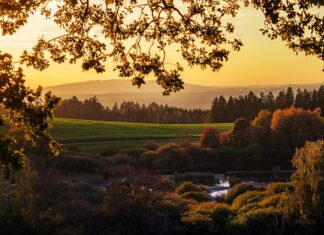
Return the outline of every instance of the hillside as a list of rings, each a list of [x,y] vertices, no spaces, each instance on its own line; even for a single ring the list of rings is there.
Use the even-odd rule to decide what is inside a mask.
[[[186,108],[198,108],[209,109],[212,101],[216,96],[222,95],[226,97],[232,96],[236,96],[248,93],[251,90],[256,93],[272,91],[275,94],[282,90],[287,89],[290,85],[294,90],[301,89],[316,89],[323,83],[317,84],[284,85],[264,86],[245,86],[229,87],[205,86],[189,84],[185,84],[185,90],[166,97],[161,95],[162,89],[153,81],[149,81],[140,89],[132,86],[130,80],[114,80],[91,81],[59,85],[44,88],[45,91],[51,91],[55,94],[64,98],[68,98],[75,95],[80,99],[84,99],[96,95],[104,106],[113,106],[115,102],[120,103],[124,101],[133,101],[144,104],[155,102],[161,104],[166,104]]]

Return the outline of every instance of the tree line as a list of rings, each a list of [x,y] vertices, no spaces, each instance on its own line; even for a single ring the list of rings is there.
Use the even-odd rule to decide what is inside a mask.
[[[290,86],[287,90],[280,91],[276,97],[271,91],[266,94],[262,92],[258,95],[251,91],[247,94],[243,96],[233,97],[231,96],[227,99],[223,96],[216,97],[213,101],[211,106],[211,110],[208,115],[207,120],[209,122],[232,122],[241,117],[251,120],[263,109],[267,109],[271,111],[278,109],[284,109],[293,106],[301,108],[313,110],[319,107],[324,111],[324,87],[322,84],[318,90],[305,90],[298,89],[296,94]]]
[[[55,109],[55,113],[56,117],[95,120],[101,120],[125,122],[159,123],[168,123],[172,124],[177,123],[203,123],[205,120],[208,113],[207,111],[200,109],[186,109],[165,105],[160,105],[153,102],[147,105],[136,103],[132,101],[125,101],[118,105],[117,103],[111,108],[103,106],[96,97],[88,98],[83,101],[78,100],[75,96],[71,98],[63,100],[60,106]]]

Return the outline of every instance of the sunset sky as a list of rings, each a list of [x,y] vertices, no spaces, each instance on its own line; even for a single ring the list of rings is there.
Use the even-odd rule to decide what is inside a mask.
[[[229,61],[225,63],[220,72],[213,72],[208,69],[203,71],[198,67],[191,68],[185,67],[185,71],[182,75],[183,80],[188,83],[204,85],[227,86],[252,85],[279,84],[289,84],[316,83],[324,81],[324,74],[321,70],[323,67],[323,62],[314,57],[301,54],[297,55],[285,46],[285,43],[279,40],[273,41],[262,35],[259,31],[263,23],[263,18],[258,12],[252,9],[245,9],[235,18],[236,32],[236,36],[242,39],[244,46],[240,52],[233,52],[230,56]],[[97,74],[93,71],[87,72],[82,72],[80,65],[71,65],[67,63],[63,65],[52,64],[50,68],[42,72],[31,69],[25,69],[27,82],[32,88],[38,85],[47,86],[82,81],[112,79],[118,78],[118,74],[112,71],[114,65],[107,63],[107,73]],[[18,58],[18,57],[24,49],[30,49],[35,43],[38,37],[45,35],[48,39],[61,33],[55,24],[45,20],[42,16],[34,15],[30,19],[28,24],[20,29],[14,36],[0,36],[0,51],[11,53]],[[181,61],[179,55],[174,53],[172,49],[169,55],[176,61]]]

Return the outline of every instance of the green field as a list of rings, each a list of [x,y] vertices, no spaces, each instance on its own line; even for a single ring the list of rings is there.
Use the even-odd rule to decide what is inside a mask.
[[[207,127],[213,127],[218,129],[221,131],[226,131],[232,128],[232,123],[202,124],[161,124],[127,123],[118,122],[100,121],[79,120],[73,119],[63,119],[57,118],[52,121],[53,128],[50,130],[55,139],[63,143],[82,143],[106,141],[120,141],[143,140],[158,140],[178,138],[185,135],[188,135],[193,138],[199,137],[202,130]]]

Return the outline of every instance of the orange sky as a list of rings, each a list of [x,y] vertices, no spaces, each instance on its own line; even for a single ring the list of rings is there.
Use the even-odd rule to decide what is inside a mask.
[[[259,13],[252,9],[245,9],[235,18],[236,32],[236,36],[242,39],[245,46],[240,52],[233,52],[230,56],[229,61],[225,63],[220,72],[213,72],[208,69],[203,71],[198,67],[190,68],[185,65],[185,70],[182,75],[183,80],[187,83],[206,85],[226,86],[278,84],[292,84],[324,82],[324,74],[321,70],[323,67],[323,62],[314,57],[301,54],[297,55],[286,47],[284,43],[279,40],[273,41],[262,35],[259,31],[263,23],[262,17]],[[31,69],[25,69],[27,82],[31,87],[36,87],[37,85],[48,86],[79,81],[113,79],[118,78],[118,74],[112,71],[114,65],[107,63],[107,72],[103,74],[97,74],[93,71],[87,72],[82,72],[80,65],[74,65],[66,64],[62,65],[52,64],[50,68],[42,72]],[[0,36],[0,50],[4,52],[9,52],[18,57],[23,50],[31,48],[38,38],[43,35],[50,38],[61,33],[53,23],[46,21],[39,15],[31,16],[28,24],[20,29],[14,36]],[[179,55],[170,50],[169,55],[170,60],[181,61]]]

